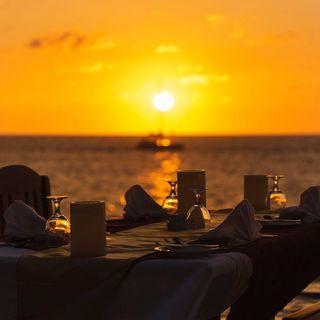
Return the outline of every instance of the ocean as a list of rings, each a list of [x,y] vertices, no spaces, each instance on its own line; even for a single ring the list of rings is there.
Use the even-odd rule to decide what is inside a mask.
[[[184,144],[185,148],[180,151],[167,152],[141,151],[135,147],[141,138],[119,137],[0,137],[0,166],[23,164],[31,167],[39,173],[50,177],[53,194],[67,194],[70,200],[106,200],[108,218],[119,217],[123,215],[124,193],[133,184],[141,184],[160,204],[169,189],[164,179],[175,178],[177,169],[205,169],[207,185],[207,205],[208,209],[229,208],[237,204],[243,198],[243,174],[283,174],[286,178],[280,181],[280,187],[287,197],[288,205],[298,204],[300,193],[311,185],[320,185],[319,165],[320,161],[320,136],[294,136],[294,137],[195,137],[176,138],[177,142]],[[294,310],[318,300],[300,296],[288,306],[287,310]],[[320,284],[316,281],[308,288],[309,292],[320,293]],[[63,208],[68,215],[68,201],[64,202]]]
[[[319,170],[320,156],[320,137],[239,137],[195,138],[176,138],[177,141],[184,144],[185,148],[178,152],[158,152],[137,150],[135,147],[140,138],[80,137],[0,137],[0,166],[15,164],[23,164],[29,166],[41,174],[49,176],[52,186],[52,192],[58,194],[66,194],[70,196],[70,200],[105,200],[107,204],[107,213],[109,217],[121,216],[123,212],[124,199],[123,194],[132,184],[141,184],[160,204],[169,189],[167,184],[164,180],[168,178],[175,178],[177,169],[205,169],[207,185],[207,205],[209,209],[231,207],[238,203],[243,197],[243,174],[284,174],[286,179],[280,180],[280,187],[287,197],[288,205],[298,204],[300,193],[309,186],[320,184],[320,174]]]

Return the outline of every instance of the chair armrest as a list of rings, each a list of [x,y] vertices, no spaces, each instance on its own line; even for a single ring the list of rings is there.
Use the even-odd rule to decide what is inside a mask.
[[[310,317],[316,315],[318,312],[319,314],[319,320],[320,318],[320,302],[319,302],[299,311],[290,314],[283,318],[283,320],[307,320],[309,316]]]

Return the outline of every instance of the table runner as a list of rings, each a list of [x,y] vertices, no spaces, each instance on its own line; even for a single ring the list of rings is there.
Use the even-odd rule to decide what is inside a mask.
[[[127,273],[134,263],[148,253],[147,251],[132,251],[112,253],[102,257],[92,258],[70,258],[70,246],[65,246],[55,249],[51,249],[29,254],[20,258],[17,267],[18,291],[18,318],[22,320],[28,319],[32,320],[41,319],[70,319],[75,318],[80,320],[89,318],[98,319],[103,311],[104,301],[111,297]]]
[[[106,223],[106,231],[112,233],[114,233],[119,232],[138,227],[151,224],[160,222],[166,220],[163,218],[147,218],[140,220],[135,221],[122,218],[120,219],[115,219],[107,220]]]

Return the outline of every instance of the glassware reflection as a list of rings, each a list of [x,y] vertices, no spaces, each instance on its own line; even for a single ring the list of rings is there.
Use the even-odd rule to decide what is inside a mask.
[[[268,178],[273,179],[273,185],[272,189],[269,193],[267,199],[267,207],[271,210],[278,210],[282,208],[286,207],[286,197],[284,193],[280,190],[279,185],[279,180],[285,177],[282,175],[268,175]]]
[[[163,202],[162,207],[166,212],[168,215],[172,215],[176,213],[178,209],[178,200],[176,188],[177,186],[177,181],[173,180],[166,180],[166,181],[170,186],[170,191],[169,195],[165,198]]]
[[[186,218],[188,224],[190,228],[198,228],[208,226],[211,222],[211,216],[207,208],[202,204],[201,199],[201,193],[202,193],[208,189],[201,190],[197,189],[193,189],[193,190],[195,197],[195,201],[192,207],[188,210]]]
[[[50,218],[47,220],[46,225],[46,231],[50,233],[55,234],[64,238],[70,238],[71,228],[70,222],[69,221],[66,216],[65,216],[61,213],[60,208],[61,201],[69,197],[67,196],[58,196],[54,195],[52,196],[46,196],[48,197],[46,198],[51,200],[53,204],[54,211]]]
[[[139,177],[139,181],[144,185],[146,185],[146,190],[159,204],[163,204],[163,199],[168,195],[167,186],[163,183],[164,179],[167,180],[175,180],[176,173],[180,166],[180,157],[178,153],[166,151],[164,152],[156,152],[153,156],[152,163],[157,164],[153,168],[149,168],[143,171]]]

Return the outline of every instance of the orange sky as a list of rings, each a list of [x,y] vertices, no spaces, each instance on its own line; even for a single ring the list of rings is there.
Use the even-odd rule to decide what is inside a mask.
[[[0,0],[0,96],[1,120],[0,134],[144,134],[157,130],[158,116],[152,105],[152,95],[161,89],[167,90],[175,96],[176,102],[173,109],[166,114],[166,130],[179,134],[259,134],[320,133],[320,58],[320,0],[146,0],[79,0],[75,1],[49,0]]]

